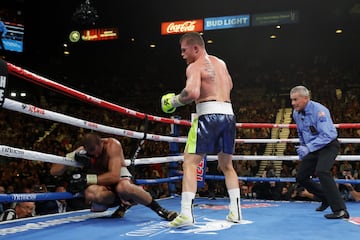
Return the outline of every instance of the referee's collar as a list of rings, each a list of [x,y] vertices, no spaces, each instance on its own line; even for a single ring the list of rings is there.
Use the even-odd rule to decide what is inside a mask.
[[[302,108],[302,110],[298,112],[299,114],[304,116],[309,115],[310,115],[311,111],[310,110],[312,103],[312,102],[310,99],[305,106],[303,110]]]

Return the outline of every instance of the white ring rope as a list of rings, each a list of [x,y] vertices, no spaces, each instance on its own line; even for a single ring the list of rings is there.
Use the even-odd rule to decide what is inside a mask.
[[[55,121],[79,127],[107,133],[121,136],[125,136],[139,139],[143,139],[144,133],[112,127],[107,126],[92,122],[72,117],[59,113],[48,110],[43,109],[32,105],[19,102],[6,98],[2,107],[11,110],[27,114],[36,117]],[[186,137],[175,137],[163,136],[147,133],[145,139],[152,140],[171,142],[186,142]]]
[[[64,123],[70,125],[93,130],[106,133],[129,137],[132,138],[143,139],[144,133],[112,127],[107,126],[89,121],[76,118],[59,113],[37,107],[32,105],[19,102],[11,99],[6,98],[2,107],[6,109],[11,110],[30,115],[36,117],[44,119],[51,120]],[[298,143],[300,139],[296,138],[290,139],[236,139],[236,143]],[[185,143],[188,137],[177,137],[163,136],[154,134],[146,133],[146,140],[161,141],[170,142]],[[339,142],[344,143],[360,143],[360,138],[338,138]]]
[[[271,143],[275,144],[282,143],[299,143],[299,138],[292,138],[288,139],[236,139],[236,143]],[[339,142],[342,143],[360,143],[360,138],[338,138]]]
[[[81,167],[81,164],[71,159],[51,154],[42,153],[34,151],[21,149],[7,146],[5,145],[0,145],[0,155],[8,157],[24,159],[30,160],[41,161],[46,162],[63,164],[68,166]]]
[[[122,129],[107,126],[84,120],[36,107],[32,105],[19,102],[9,99],[5,99],[3,107],[7,109],[12,110],[30,115],[41,118],[61,122],[75,126],[118,135],[142,139],[144,135],[144,133]],[[0,155],[9,157],[32,160],[36,160],[46,162],[63,164],[69,166],[80,167],[81,165],[73,160],[62,156],[58,156],[51,154],[42,153],[34,151],[15,148],[3,145],[0,145]],[[238,155],[234,155],[232,160],[267,160],[271,161],[278,160],[292,161],[299,160],[298,156],[260,156]],[[157,157],[136,159],[134,165],[146,164],[152,164],[169,162],[182,161],[184,157],[180,156],[172,156],[170,157]],[[295,143],[299,141],[298,139],[238,139],[237,142],[248,143],[275,143],[290,142]],[[186,142],[186,137],[170,137],[151,134],[147,134],[146,139],[171,142]],[[340,155],[335,159],[341,161],[347,160],[354,161],[360,160],[360,155]],[[360,139],[354,138],[348,138],[346,139],[338,139],[342,143],[356,143],[360,142]],[[206,158],[211,161],[217,160],[217,156],[212,156],[210,155]],[[131,165],[131,160],[126,159],[127,166]]]
[[[33,151],[16,148],[4,145],[0,145],[0,155],[8,157],[39,161],[63,164],[68,166],[81,167],[81,164],[72,159],[60,156]],[[256,160],[254,161],[263,160],[267,160],[271,161],[278,160],[292,161],[299,160],[299,156],[261,156],[239,155],[234,155],[232,160]],[[135,159],[134,165],[165,163],[170,162],[183,161],[183,155],[178,156],[156,157]],[[360,160],[360,155],[340,155],[335,159],[338,161],[344,161],[346,160],[351,161],[356,161]],[[213,161],[217,160],[217,156],[209,155],[206,160]],[[127,166],[131,165],[131,160],[127,159],[125,161]]]
[[[134,138],[141,139],[144,137],[144,133],[134,131],[111,127],[88,121],[72,117],[62,114],[36,107],[32,105],[19,102],[6,98],[2,107],[6,109],[24,113],[36,117],[55,121],[79,127],[112,134]],[[80,164],[73,160],[62,156],[58,156],[51,154],[42,153],[34,151],[21,149],[3,145],[0,145],[0,155],[9,157],[32,160],[36,160],[45,162],[56,163],[77,167],[81,167]],[[271,161],[278,160],[292,161],[299,160],[298,156],[260,156],[238,155],[234,155],[232,160],[267,160]],[[170,156],[168,157],[157,157],[136,159],[134,163],[135,165],[146,164],[152,164],[169,162],[182,161],[184,156]],[[299,139],[294,138],[292,139],[236,139],[236,143],[298,143]],[[146,134],[146,139],[150,140],[171,142],[186,143],[186,137],[175,137],[163,136],[152,134]],[[360,155],[339,155],[335,160],[342,161],[346,160],[355,161],[360,160]],[[338,140],[342,143],[360,143],[360,138],[341,138]],[[217,160],[217,156],[212,156],[210,155],[206,158],[211,161]],[[131,160],[126,159],[127,166],[131,165]]]

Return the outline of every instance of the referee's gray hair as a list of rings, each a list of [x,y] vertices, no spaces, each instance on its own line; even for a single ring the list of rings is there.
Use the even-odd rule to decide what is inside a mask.
[[[310,97],[310,92],[306,87],[302,86],[295,86],[297,87],[293,87],[290,91],[290,95],[294,94],[292,93],[297,93],[301,96]]]

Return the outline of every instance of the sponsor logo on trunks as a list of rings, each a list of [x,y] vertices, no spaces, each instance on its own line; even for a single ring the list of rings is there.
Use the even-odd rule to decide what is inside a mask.
[[[196,171],[197,175],[198,188],[199,187],[203,187],[204,185],[204,176],[206,171],[205,167],[206,169],[206,163],[203,158],[198,166]]]

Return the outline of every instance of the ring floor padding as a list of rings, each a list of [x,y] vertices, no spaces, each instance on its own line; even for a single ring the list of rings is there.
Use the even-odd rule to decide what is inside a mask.
[[[350,220],[327,220],[323,215],[330,212],[330,208],[323,212],[316,212],[315,209],[320,203],[308,202],[283,202],[252,200],[241,200],[243,223],[235,224],[226,221],[225,217],[228,212],[228,199],[220,198],[213,200],[205,198],[196,198],[194,210],[196,221],[194,226],[177,229],[171,229],[164,226],[167,222],[158,217],[153,211],[141,205],[134,206],[128,210],[124,218],[118,219],[109,217],[116,208],[100,213],[92,213],[87,210],[35,217],[5,222],[0,223],[0,239],[17,240],[74,239],[78,240],[119,239],[125,240],[130,239],[179,240],[187,239],[216,240],[223,239],[230,240],[234,239],[241,240],[275,240],[290,239],[294,240],[315,239],[319,240],[338,239],[357,239],[360,235],[360,203],[352,202],[347,202],[347,206],[351,216]],[[170,210],[180,211],[180,196],[159,200],[160,204]]]

